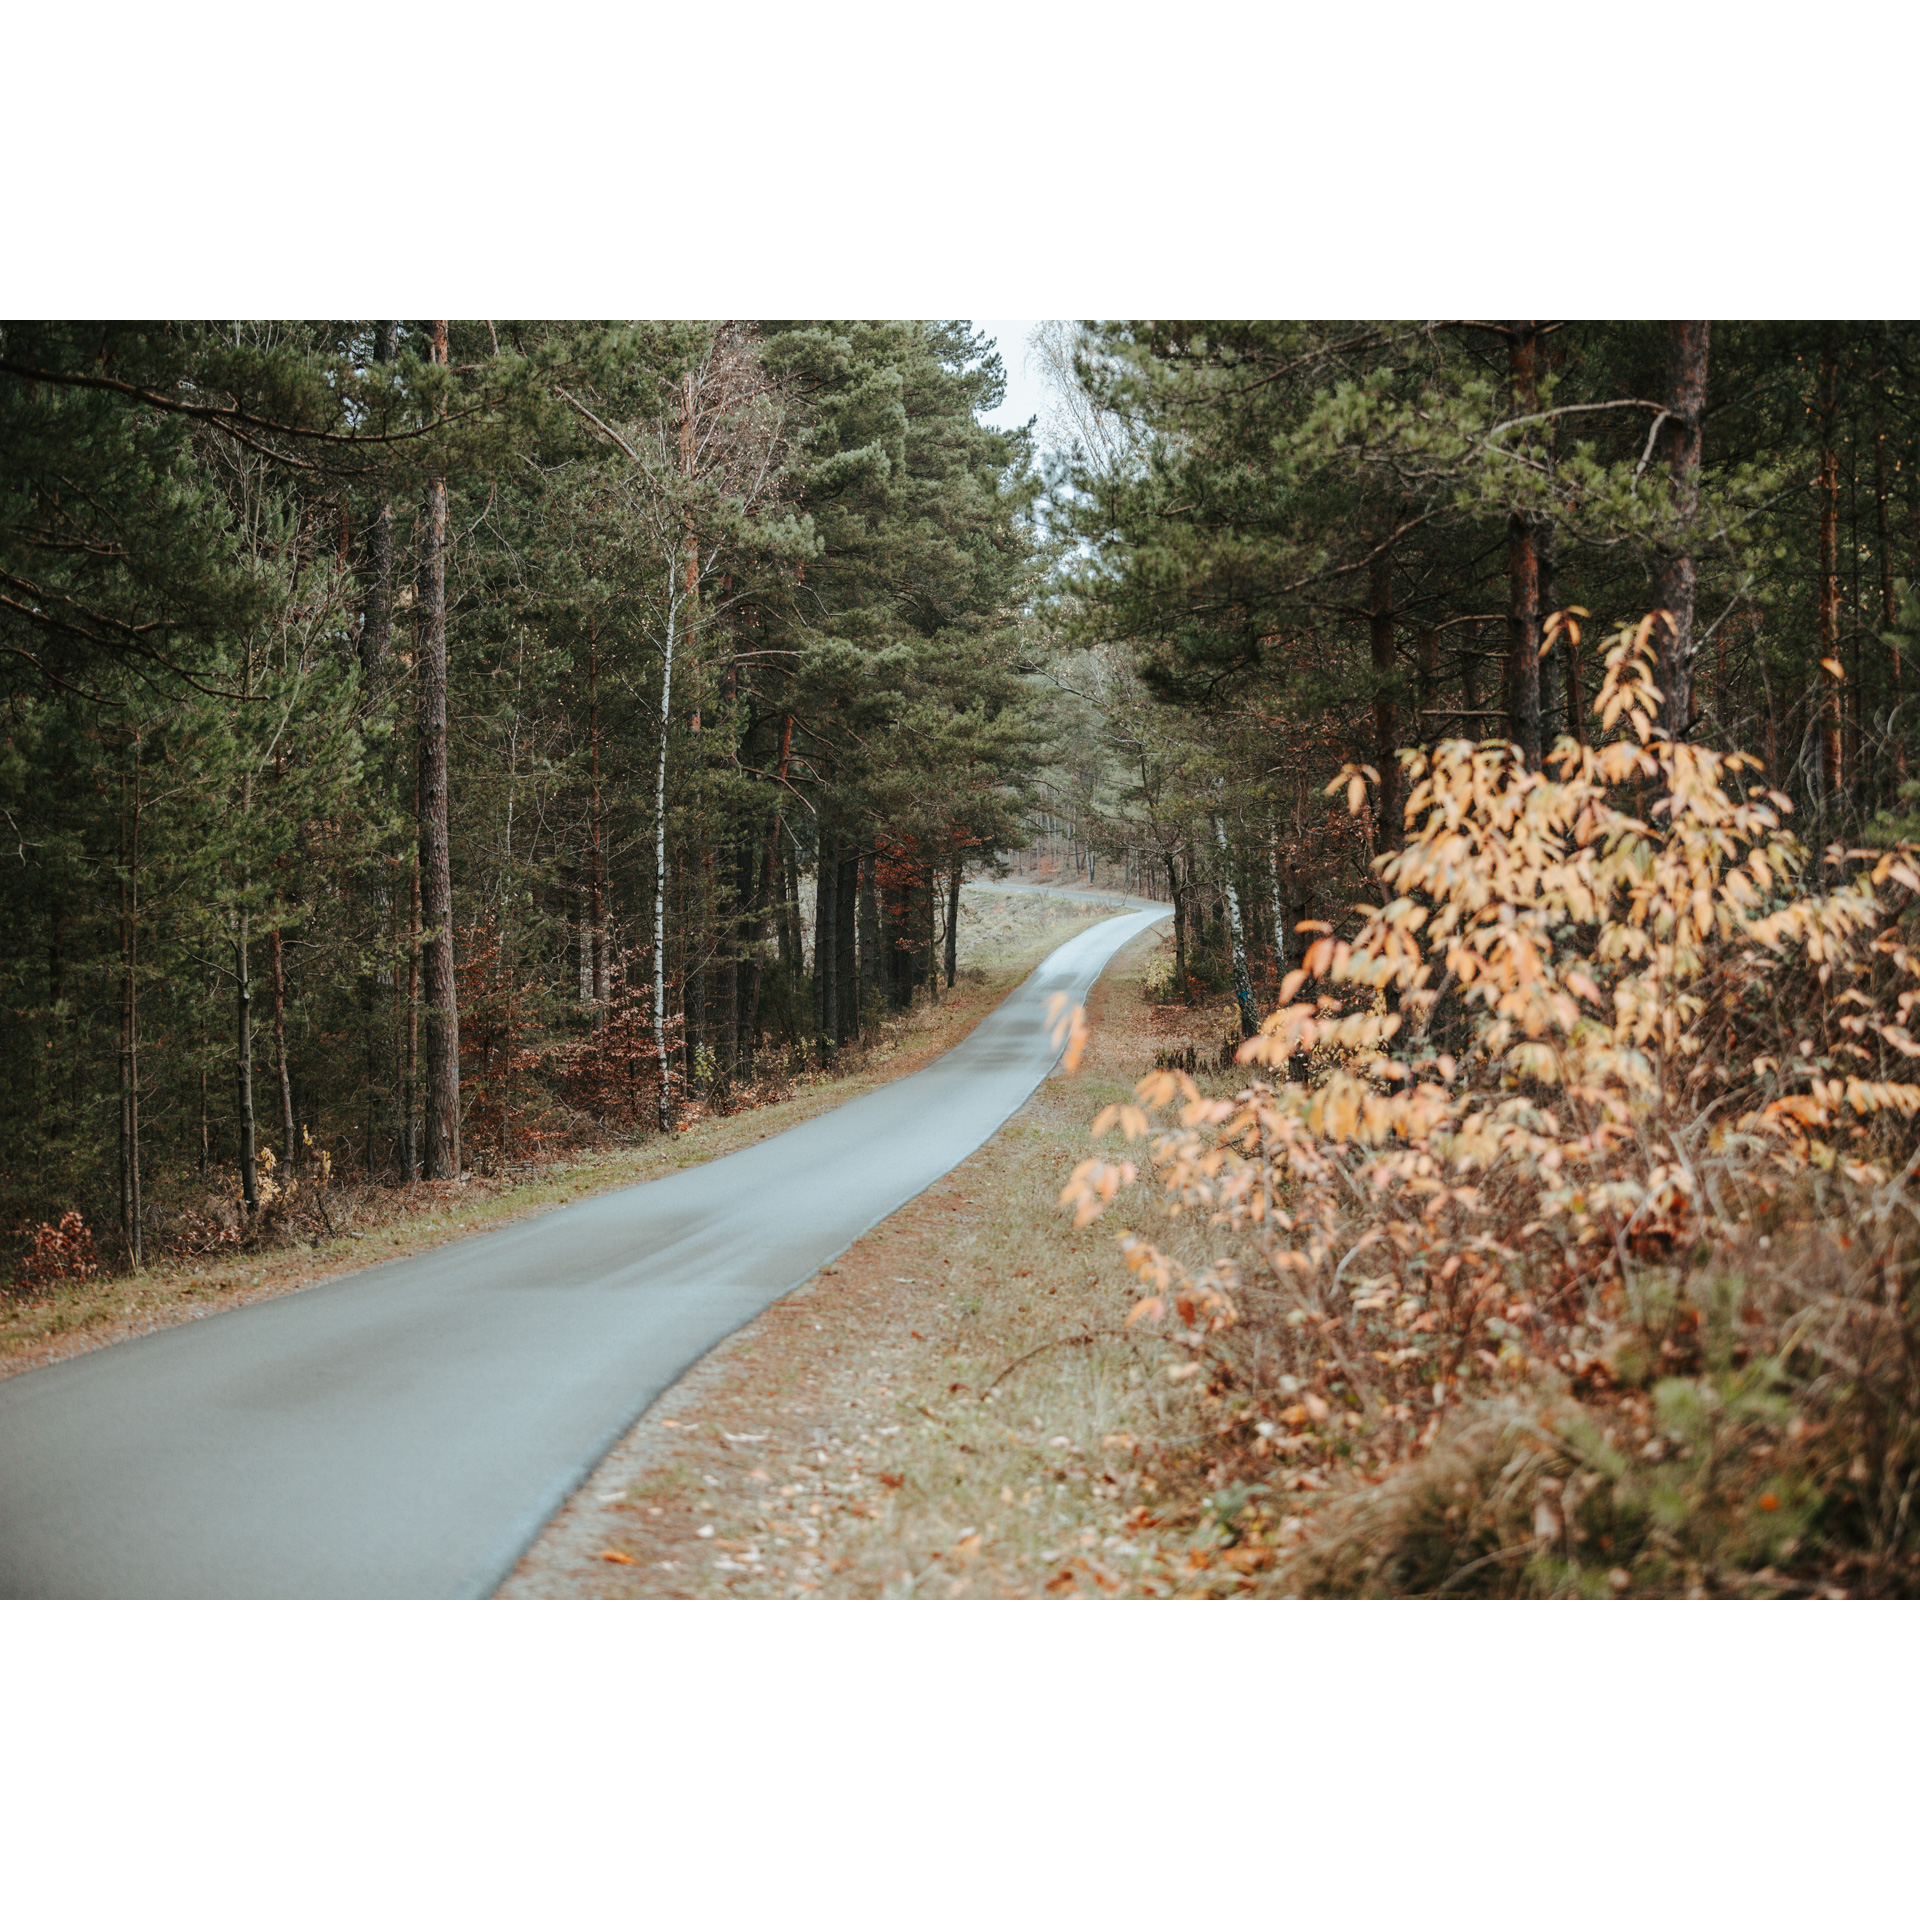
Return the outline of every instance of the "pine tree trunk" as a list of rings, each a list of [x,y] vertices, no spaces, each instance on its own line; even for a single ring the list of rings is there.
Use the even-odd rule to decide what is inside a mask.
[[[666,828],[667,822],[666,799],[672,683],[678,608],[677,556],[669,560],[667,572],[667,619],[655,793],[654,944],[653,1021],[660,1080],[658,1111],[660,1131],[672,1131],[671,1066],[666,1037]]]
[[[1899,647],[1892,642],[1896,632],[1898,609],[1891,535],[1885,425],[1876,419],[1875,444],[1875,473],[1876,519],[1881,610],[1881,638],[1889,653],[1893,685],[1893,705],[1897,711],[1901,697],[1902,661]],[[1908,778],[1904,725],[1897,720],[1893,728],[1896,753],[1896,790]],[[1876,396],[1882,390],[1876,378]]]
[[[945,970],[947,987],[951,991],[956,984],[957,962],[957,929],[961,897],[963,862],[957,854],[950,868],[945,945]]]
[[[1705,321],[1670,321],[1665,406],[1671,417],[1659,429],[1668,456],[1670,496],[1675,516],[1674,547],[1659,573],[1657,601],[1673,621],[1662,640],[1659,676],[1664,697],[1662,719],[1673,739],[1685,738],[1693,718],[1692,684],[1695,612],[1695,561],[1693,555],[1693,526],[1697,511],[1709,358],[1709,323]]]
[[[422,913],[427,937],[423,961],[426,1026],[426,1117],[425,1170],[427,1179],[457,1179],[461,1169],[459,1043],[449,837],[446,588],[449,489],[443,475],[429,478],[423,502],[418,673],[421,693],[419,750]],[[448,359],[447,321],[433,322],[432,362],[444,366]]]
[[[880,877],[880,916],[883,929],[883,972],[889,1008],[897,1012],[911,1006],[913,986],[913,970],[908,938],[911,926],[912,895],[910,886],[903,888],[898,880],[899,868],[897,863],[890,868],[891,877]]]
[[[1516,511],[1509,516],[1508,710],[1510,739],[1523,750],[1527,766],[1537,768],[1541,760],[1539,641],[1540,616],[1538,527],[1533,514]],[[1539,409],[1535,358],[1537,322],[1515,322],[1509,337],[1509,371],[1513,405],[1518,413],[1531,414]]]
[[[877,1006],[881,979],[880,919],[876,890],[876,854],[871,831],[863,835],[859,869],[859,994],[864,1019],[867,1009]]]
[[[794,717],[790,712],[783,717],[776,786],[783,797],[773,816],[765,859],[760,915],[756,929],[756,949],[742,1026],[742,1047],[747,1056],[757,1052],[759,1039],[759,1012],[765,964],[765,944],[769,936],[766,915],[773,910],[778,962],[784,970],[791,974],[791,937],[788,910],[787,863],[784,846],[784,798],[788,785]]]
[[[1542,758],[1565,730],[1560,665],[1561,647],[1542,642],[1535,648],[1539,658]],[[1554,611],[1557,591],[1557,552],[1552,525],[1541,525],[1537,530],[1537,549],[1539,565],[1538,611],[1541,627]]]
[[[364,1150],[365,1171],[368,1181],[372,1183],[376,1172],[375,1144],[378,1131],[378,1110],[377,985],[375,968],[369,960],[362,973],[362,1010],[365,1059]]]
[[[600,773],[600,736],[597,699],[597,635],[590,615],[588,675],[589,689],[590,777],[589,812],[590,848],[589,870],[591,945],[591,983],[594,1033],[602,1036],[606,1027],[608,986],[605,884]]]
[[[687,856],[683,851],[675,861],[679,908],[678,969],[682,1031],[681,1050],[683,1082],[690,1096],[698,1089],[697,1050],[702,1034],[698,950],[697,878],[690,888],[687,876]]]
[[[249,963],[249,918],[243,908],[238,915],[236,945],[236,1062],[240,1167],[243,1199],[248,1215],[257,1214],[260,1203],[257,1179],[257,1153],[252,1071],[251,986]]]
[[[1562,647],[1546,647],[1539,664],[1542,710],[1542,759],[1570,727],[1563,717],[1564,691],[1560,666]],[[1538,613],[1541,626],[1558,608],[1557,536],[1551,519],[1543,517],[1535,523],[1539,566]],[[1556,422],[1550,419],[1540,423],[1536,445],[1550,479],[1556,468]],[[1550,333],[1537,339],[1536,397],[1539,374],[1552,375],[1563,357]]]
[[[1858,437],[1850,422],[1847,434],[1848,551],[1851,559],[1848,622],[1852,640],[1848,682],[1843,688],[1843,711],[1848,711],[1851,719],[1844,736],[1845,790],[1851,804],[1859,804],[1864,798],[1863,774],[1864,694],[1861,648],[1865,622],[1860,570],[1862,542],[1859,515]]]
[[[1523,750],[1529,768],[1540,764],[1539,592],[1537,535],[1529,515],[1515,513],[1509,519],[1509,656],[1506,667],[1509,738]]]
[[[274,1037],[279,1101],[283,1140],[283,1170],[290,1177],[296,1158],[296,1142],[285,1029],[285,984],[282,933],[277,920],[282,900],[276,890],[275,900],[276,922],[271,935]]]
[[[370,707],[389,653],[392,603],[393,539],[393,502],[383,499],[376,509],[366,537],[368,579],[363,604],[359,652],[363,683],[363,699]],[[397,357],[398,323],[393,321],[375,322],[372,358],[376,364],[389,364]]]
[[[1429,629],[1421,633],[1418,643],[1418,707],[1416,737],[1422,747],[1430,746],[1439,732],[1432,715],[1437,702],[1439,636],[1437,630]]]
[[[796,986],[803,972],[797,856],[792,849],[784,846],[776,856],[779,874],[779,913],[777,919],[777,951],[779,963],[787,977],[790,991]]]
[[[64,901],[57,897],[49,902],[47,1019],[52,1042],[47,1063],[47,1089],[49,1141],[58,1141],[69,1131],[56,1092],[61,1062],[71,1057],[67,1044],[68,1024],[62,1003],[64,998],[66,933],[69,917]],[[202,1076],[209,1055],[204,1032],[205,1017],[203,1001]]]
[[[139,1050],[137,982],[139,785],[137,764],[133,774],[130,806],[127,777],[123,771],[122,788],[123,849],[120,887],[122,968],[121,1115],[120,1177],[122,1226],[132,1268],[137,1272],[143,1264],[143,1245],[139,1137]]]
[[[1833,440],[1837,376],[1829,329],[1822,356],[1821,385],[1819,490],[1821,501],[1819,541],[1819,658],[1815,674],[1823,713],[1822,802],[1836,810],[1842,797],[1841,686],[1838,657],[1839,582],[1837,560],[1838,512],[1838,462]]]
[[[1178,856],[1171,852],[1163,852],[1162,858],[1168,878],[1169,896],[1172,904],[1176,947],[1176,985],[1183,1000],[1190,1006],[1193,999],[1189,974],[1187,890],[1183,884]]]
[[[930,1007],[938,1005],[939,991],[936,869],[930,862],[922,871],[921,889],[924,902],[924,922],[925,938],[920,953]]]
[[[199,1149],[198,1174],[203,1183],[211,1176],[211,1140],[208,1061],[210,1056],[209,1006],[215,990],[212,980],[203,977],[201,984],[199,1028],[198,1118],[199,1124]]]
[[[836,1037],[841,1044],[855,1044],[860,1039],[860,1010],[858,1002],[857,932],[858,870],[857,841],[850,838],[838,843],[835,882],[835,998],[837,1013]]]
[[[421,895],[419,851],[417,845],[411,876],[406,1014],[405,1065],[403,1086],[405,1178],[410,1185],[421,1176],[417,1117],[418,1107],[419,1023],[421,960]]]
[[[814,983],[817,1025],[822,1044],[830,1051],[837,1042],[839,1029],[837,992],[838,964],[836,949],[839,923],[837,900],[838,855],[836,834],[822,822],[817,855],[814,939]]]
[[[753,882],[751,847],[736,843],[731,872],[723,902],[725,913],[722,925],[725,956],[720,975],[720,1006],[716,1029],[722,1078],[730,1080],[740,1061],[741,991],[741,964],[740,951],[744,913],[750,908]]]
[[[755,888],[751,926],[753,949],[747,971],[738,1024],[737,1056],[743,1067],[750,1069],[759,1052],[759,1015],[767,957],[767,948],[774,931],[770,917],[776,910],[775,890],[777,869],[776,861],[779,827],[776,817],[761,865],[761,871]]]
[[[1398,702],[1392,682],[1395,671],[1394,622],[1392,605],[1391,556],[1384,548],[1373,554],[1369,570],[1369,624],[1371,665],[1373,670],[1376,768],[1379,775],[1377,851],[1396,851],[1402,843],[1402,808],[1400,803],[1399,730]]]
[[[689,1080],[704,1080],[699,1067],[700,1050],[708,1044],[708,965],[712,919],[712,851],[705,843],[704,822],[696,831],[697,856],[690,900],[684,901],[682,913],[682,948],[686,956],[683,978],[684,1053]],[[698,710],[690,714],[690,732],[698,733]]]

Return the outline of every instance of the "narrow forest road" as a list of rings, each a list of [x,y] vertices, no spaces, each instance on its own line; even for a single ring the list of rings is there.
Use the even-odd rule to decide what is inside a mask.
[[[931,1066],[733,1155],[316,1288],[164,1331],[0,1382],[0,1594],[9,1597],[469,1597],[490,1594],[560,1504],[659,1393],[697,1358],[979,1147],[1023,1104],[1058,1059],[1045,1011],[1051,993],[1083,999],[1113,954],[1169,911],[1157,905],[1101,922],[1057,948],[967,1039]]]

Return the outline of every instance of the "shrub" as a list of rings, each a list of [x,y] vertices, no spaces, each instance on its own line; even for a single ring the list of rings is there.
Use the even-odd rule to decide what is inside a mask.
[[[1146,1289],[1132,1311],[1191,1348],[1179,1370],[1210,1403],[1212,1484],[1255,1469],[1310,1497],[1371,1479],[1294,1560],[1312,1590],[1589,1591],[1637,1590],[1737,1590],[1798,1560],[1846,1558],[1876,1591],[1903,1585],[1913,1536],[1915,1381],[1903,1235],[1920,1103],[1909,1014],[1920,998],[1920,960],[1906,943],[1920,872],[1909,848],[1808,858],[1751,758],[1676,743],[1657,731],[1650,619],[1614,638],[1592,748],[1563,739],[1546,773],[1527,769],[1512,748],[1457,741],[1407,756],[1406,848],[1375,863],[1390,896],[1349,940],[1318,938],[1239,1062],[1268,1072],[1230,1099],[1203,1098],[1189,1073],[1157,1071],[1095,1124],[1146,1144],[1177,1239],[1125,1236],[1122,1252]],[[1061,1198],[1088,1224],[1137,1173],[1132,1160],[1080,1166]],[[1762,1261],[1773,1229],[1810,1243],[1793,1272]],[[1360,806],[1371,769],[1346,768],[1350,805]]]
[[[78,1212],[68,1209],[56,1224],[48,1223],[18,1230],[29,1246],[18,1268],[18,1283],[30,1287],[49,1287],[82,1283],[95,1277],[98,1271],[90,1230]]]

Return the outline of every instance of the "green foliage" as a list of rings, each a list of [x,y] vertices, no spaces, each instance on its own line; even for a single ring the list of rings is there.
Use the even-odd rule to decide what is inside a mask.
[[[251,1096],[261,1140],[360,1177],[403,1176],[423,1099],[413,1037],[419,501],[430,476],[448,486],[449,830],[472,1123],[483,1155],[648,1123],[635,1078],[672,1073],[696,1097],[723,1104],[767,1035],[797,1052],[819,1044],[798,878],[828,837],[911,846],[922,902],[949,865],[1013,842],[1044,741],[1016,669],[1015,617],[1031,571],[1027,444],[977,424],[1001,388],[991,347],[960,323],[449,323],[443,366],[426,322],[7,324],[0,330],[0,792],[14,858],[0,865],[0,1067],[20,1096],[0,1109],[0,1214],[22,1225],[77,1207],[121,1259],[135,1173],[150,1235],[221,1212],[240,1153],[240,973],[250,974]],[[663,920],[665,1062],[652,1045],[655,907]]]

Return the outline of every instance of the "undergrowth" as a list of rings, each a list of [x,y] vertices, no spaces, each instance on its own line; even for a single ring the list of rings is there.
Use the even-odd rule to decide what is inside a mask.
[[[1204,1093],[1190,1071],[1158,1069],[1095,1125],[1137,1144],[1161,1189],[1161,1225],[1120,1239],[1143,1290],[1128,1319],[1186,1347],[1165,1374],[1193,1395],[1198,1431],[1145,1448],[1167,1499],[1154,1521],[1194,1527],[1193,1571],[1242,1591],[1398,1595],[1906,1594],[1920,1591],[1920,1335],[1912,1304],[1920,1102],[1909,1013],[1920,1000],[1920,866],[1908,847],[1808,854],[1753,759],[1674,742],[1658,729],[1651,619],[1614,637],[1591,746],[1564,739],[1542,772],[1505,747],[1457,741],[1406,755],[1406,844],[1376,861],[1387,904],[1361,906],[1352,940],[1323,929],[1238,1064],[1257,1076],[1233,1093]],[[1140,1159],[1091,1159],[1061,1198],[1088,1225],[1141,1173]],[[1357,808],[1373,769],[1341,773]]]

